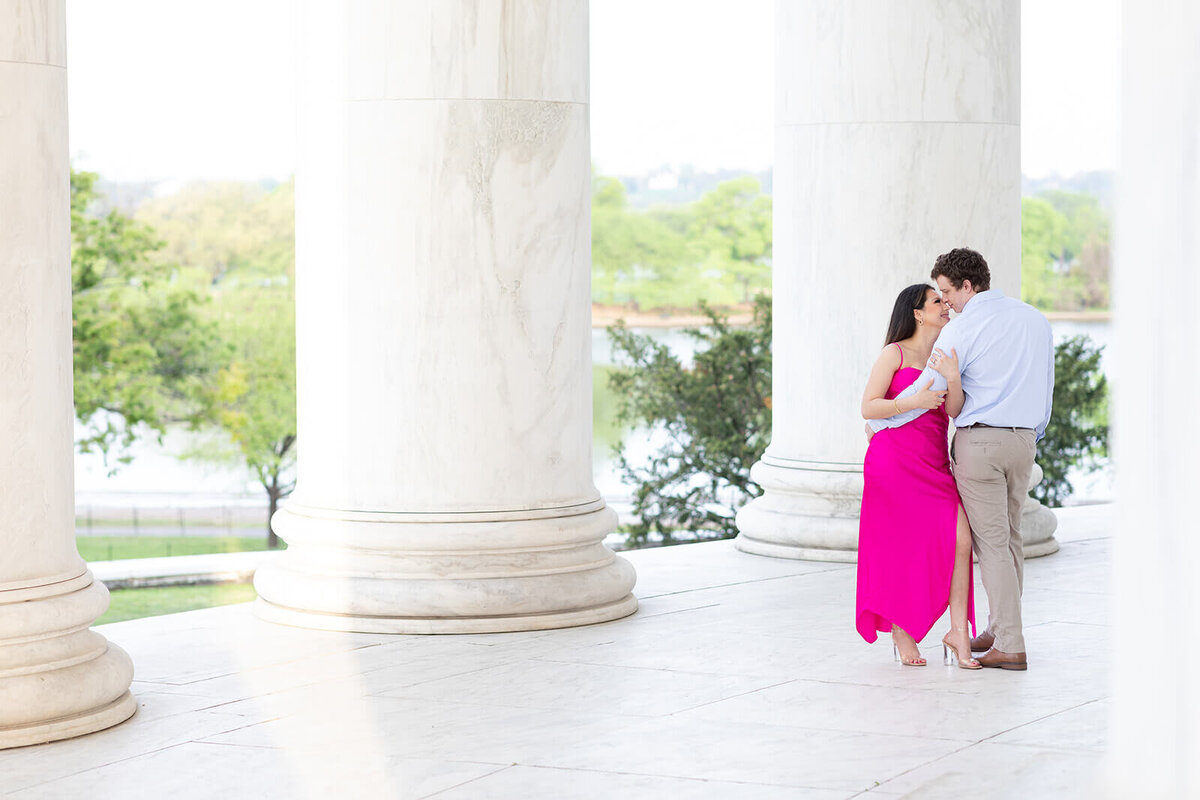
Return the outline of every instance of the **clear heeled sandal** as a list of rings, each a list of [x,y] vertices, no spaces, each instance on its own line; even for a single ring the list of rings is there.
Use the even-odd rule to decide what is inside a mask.
[[[900,653],[894,637],[896,629],[894,625],[893,630],[893,657],[895,661],[905,666],[915,666],[913,667],[925,666],[927,663],[926,659],[920,656],[918,648],[918,656],[914,659],[910,660],[903,657]]]
[[[972,657],[964,660],[960,657],[956,646],[950,643],[943,636],[943,663],[947,666],[952,666],[956,665],[961,669],[966,669],[973,670],[982,669],[982,665]],[[966,633],[966,629],[952,629],[946,636],[956,632]]]

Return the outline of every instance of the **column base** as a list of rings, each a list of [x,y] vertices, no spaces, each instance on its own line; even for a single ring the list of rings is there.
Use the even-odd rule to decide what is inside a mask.
[[[631,592],[636,579],[632,566],[603,546],[603,538],[616,527],[616,514],[599,501],[577,507],[505,514],[388,514],[323,510],[291,504],[274,516],[273,528],[290,546],[279,560],[258,570],[254,583],[259,595],[255,611],[264,620],[302,627],[343,631],[409,634],[506,632],[579,626],[614,620],[634,613],[639,605]]]
[[[766,456],[751,468],[751,478],[763,488],[764,494],[742,507],[737,515],[738,534],[734,543],[736,548],[744,552],[778,558],[835,562],[855,562],[857,558],[858,524],[863,482],[861,466],[792,461]]]
[[[131,718],[137,710],[137,702],[131,692],[126,691],[124,695],[104,706],[93,710],[51,720],[25,725],[0,728],[0,749],[6,749],[47,743],[80,736],[110,728]]]
[[[743,552],[770,557],[817,561],[853,563],[857,560],[858,529],[863,480],[861,469],[848,465],[790,461],[766,456],[752,467],[751,477],[765,492],[738,512],[737,519],[739,534],[733,543]],[[1022,515],[1022,534],[1025,558],[1033,558],[1056,553],[1060,546],[1053,535],[1058,520],[1051,510],[1030,495],[1026,500]],[[1030,490],[1042,480],[1043,471],[1035,463],[1030,480]]]
[[[266,621],[298,627],[324,630],[395,634],[466,634],[529,631],[581,626],[611,621],[633,614],[639,606],[636,597],[630,596],[609,605],[574,611],[546,614],[503,617],[451,618],[422,618],[341,616],[278,606],[260,597],[255,604],[255,613]]]
[[[0,749],[39,744],[95,732],[123,722],[134,714],[137,703],[129,691],[134,669],[128,654],[88,627],[108,606],[108,590],[87,573],[83,588],[74,588],[81,580],[73,579],[62,583],[70,589],[65,594],[48,594],[46,585],[0,593]]]
[[[1052,554],[1059,550],[1059,544],[1053,535],[1057,528],[1057,518],[1053,512],[1032,496],[1027,496],[1022,511],[1021,529],[1024,557],[1028,559]],[[1031,473],[1029,487],[1030,491],[1043,480],[1044,474],[1042,468],[1035,463]]]

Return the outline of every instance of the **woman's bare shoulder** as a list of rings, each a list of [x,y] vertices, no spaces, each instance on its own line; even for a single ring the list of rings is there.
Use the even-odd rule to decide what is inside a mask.
[[[875,363],[875,367],[887,366],[891,367],[893,371],[898,370],[902,365],[904,358],[902,347],[897,343],[889,343],[880,352]]]

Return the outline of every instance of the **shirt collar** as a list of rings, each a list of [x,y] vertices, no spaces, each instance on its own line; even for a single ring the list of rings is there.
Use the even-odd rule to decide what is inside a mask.
[[[996,300],[1003,299],[1005,296],[1000,289],[996,288],[977,293],[968,300],[963,309],[962,314],[966,313],[971,309],[976,307]]]

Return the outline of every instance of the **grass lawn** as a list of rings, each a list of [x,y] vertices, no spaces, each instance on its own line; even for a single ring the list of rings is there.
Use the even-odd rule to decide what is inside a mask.
[[[196,586],[177,586],[112,590],[109,610],[93,624],[102,624],[216,606],[247,602],[255,599],[256,594],[251,584],[219,584]]]
[[[141,536],[77,536],[76,541],[80,556],[87,562],[171,556],[267,550],[265,534],[252,537]]]

